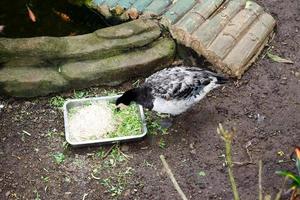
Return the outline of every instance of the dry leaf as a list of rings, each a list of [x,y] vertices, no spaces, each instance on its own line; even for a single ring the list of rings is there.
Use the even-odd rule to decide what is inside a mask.
[[[271,200],[271,196],[270,195],[266,195],[264,199],[265,200]]]
[[[280,57],[280,56],[273,54],[269,52],[267,52],[267,56],[272,60],[276,62],[282,63],[293,64],[294,62],[288,59]]]
[[[116,15],[120,15],[124,12],[124,8],[122,6],[118,5],[115,7],[115,11]]]
[[[138,10],[134,8],[132,8],[127,11],[129,16],[130,16],[131,19],[137,19],[139,16]]]

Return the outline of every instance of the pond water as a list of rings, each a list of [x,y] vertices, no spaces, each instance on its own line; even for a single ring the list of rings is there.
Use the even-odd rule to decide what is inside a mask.
[[[21,37],[50,36],[64,36],[85,34],[111,25],[104,19],[104,17],[89,7],[83,5],[81,6],[69,3],[68,0],[18,0],[14,1],[8,0],[0,0],[0,37],[20,38]]]

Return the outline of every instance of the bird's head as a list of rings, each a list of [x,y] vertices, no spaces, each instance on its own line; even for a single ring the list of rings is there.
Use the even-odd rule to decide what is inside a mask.
[[[133,89],[131,89],[127,91],[121,96],[117,99],[115,105],[116,103],[117,109],[119,109],[123,106],[125,105],[126,106],[130,105],[131,102],[136,101],[137,95],[138,95],[137,93],[137,89],[135,88]]]
[[[229,80],[228,78],[221,75],[216,74],[211,72],[210,71],[206,79],[202,80],[202,85],[204,86],[203,89],[204,92],[207,93],[216,88],[227,83]]]

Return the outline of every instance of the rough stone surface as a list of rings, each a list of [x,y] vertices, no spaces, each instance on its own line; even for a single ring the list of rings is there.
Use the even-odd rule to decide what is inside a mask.
[[[63,90],[69,86],[67,81],[56,71],[50,68],[46,68],[28,67],[5,67],[0,70],[0,92],[10,96],[23,97],[31,97],[35,96],[46,95],[53,92],[57,92]]]
[[[0,38],[0,61],[10,60],[10,58],[21,57],[39,57],[42,59],[67,59],[72,58],[77,59],[82,58],[86,59],[99,58],[99,56],[106,57],[108,53],[109,55],[116,54],[129,48],[135,48],[144,46],[159,38],[161,33],[160,28],[154,21],[148,20],[136,20],[116,26],[98,30],[92,33],[88,34],[69,37],[38,37],[23,39],[25,38],[16,39]]]
[[[140,19],[105,29],[98,30],[93,33],[84,35],[68,37],[41,37],[16,39],[0,38],[0,93],[11,96],[22,97],[28,97],[39,96],[72,88],[79,88],[88,87],[94,85],[114,85],[138,76],[144,76],[157,69],[168,66],[172,62],[175,52],[175,43],[171,38],[161,37],[161,31],[159,25],[153,21],[144,19]]]
[[[200,55],[206,57],[208,61],[212,63],[211,67],[215,70],[224,72],[231,76],[240,78],[259,54],[272,35],[273,29],[275,25],[275,21],[273,17],[265,12],[262,7],[252,1],[240,0],[204,0],[200,1],[190,0],[178,0],[174,1],[170,0],[163,1],[157,0],[150,0],[136,6],[136,10],[141,17],[158,16],[162,17],[160,23],[169,28],[173,37],[180,43],[193,49]],[[100,4],[98,0],[94,0],[94,7],[98,8],[107,18],[114,17],[115,10],[122,6],[126,0],[120,0],[113,5],[109,4],[110,0],[103,0]],[[125,19],[135,19],[131,17],[135,7],[134,3],[129,10],[124,12],[120,18]]]
[[[141,76],[146,76],[154,71],[162,68],[168,66],[172,60],[175,50],[175,43],[171,40],[167,38],[164,38],[152,43],[149,47],[145,47],[144,49],[137,49],[133,51],[126,53],[103,59],[95,60],[90,60],[79,62],[73,63],[69,63],[61,66],[61,72],[64,77],[71,82],[73,86],[79,86],[83,84],[86,86],[91,85],[99,84],[110,85],[116,85],[130,78]]]

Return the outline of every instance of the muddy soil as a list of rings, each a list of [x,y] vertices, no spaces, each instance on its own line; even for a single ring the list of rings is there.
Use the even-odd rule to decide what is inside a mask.
[[[234,165],[234,172],[242,200],[258,200],[258,161],[263,160],[263,191],[273,197],[281,187],[283,179],[275,174],[275,170],[284,169],[295,171],[294,163],[289,159],[295,145],[300,145],[300,21],[300,0],[279,1],[269,0],[258,0],[277,20],[278,24],[275,36],[269,47],[273,53],[293,60],[294,64],[277,63],[262,55],[241,80],[233,80],[227,85],[214,91],[190,110],[174,119],[172,127],[164,134],[151,134],[141,141],[123,145],[119,148],[126,156],[115,149],[103,159],[103,155],[110,149],[109,145],[101,149],[94,147],[75,149],[66,146],[63,137],[63,112],[48,103],[53,96],[26,100],[2,98],[0,102],[4,107],[0,112],[0,137],[1,142],[0,153],[0,199],[108,199],[112,198],[124,199],[175,200],[180,199],[169,178],[164,171],[158,155],[164,154],[179,184],[189,199],[201,200],[206,199],[233,199],[224,162],[224,144],[215,131],[220,122],[227,128],[236,127],[237,132],[233,145],[233,160],[239,162],[248,162],[249,158],[245,146],[247,145],[254,164]],[[93,88],[88,91],[92,95],[102,95],[103,89]],[[122,85],[123,90],[131,86],[132,82]],[[67,97],[73,96],[73,91],[61,95]],[[284,194],[282,199],[288,199],[288,194]],[[64,158],[59,157],[63,153]]]

